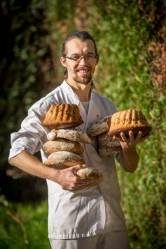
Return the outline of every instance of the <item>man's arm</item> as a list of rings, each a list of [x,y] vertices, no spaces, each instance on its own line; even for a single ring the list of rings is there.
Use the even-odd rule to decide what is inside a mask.
[[[24,150],[22,152],[15,156],[11,158],[10,157],[9,163],[14,166],[32,175],[42,178],[46,179],[47,178],[49,179],[51,176],[51,172],[47,169],[46,168],[38,158],[32,155],[28,152]]]
[[[68,168],[62,169],[57,169],[50,167],[46,166],[36,157],[24,150],[20,153],[14,157],[10,158],[9,163],[14,166],[32,175],[42,178],[51,180],[61,185],[63,189],[73,191],[85,188],[86,187],[93,183],[93,181],[91,180],[83,180],[75,174],[77,170],[78,170],[83,166],[79,165]]]
[[[130,147],[128,148],[123,148],[122,151],[124,164],[124,168],[126,171],[133,172],[137,169],[139,158],[138,154],[135,147]]]
[[[120,135],[121,139],[120,141],[122,149],[123,160],[124,164],[123,165],[125,170],[130,172],[134,172],[137,168],[139,160],[139,158],[138,154],[136,150],[136,144],[140,142],[142,139],[142,133],[143,132],[139,131],[136,138],[134,138],[134,135],[132,131],[129,131],[129,136],[128,140],[123,132]]]

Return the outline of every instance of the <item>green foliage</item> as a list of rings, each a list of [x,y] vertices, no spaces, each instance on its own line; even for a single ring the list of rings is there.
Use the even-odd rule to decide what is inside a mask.
[[[164,183],[166,176],[165,166],[166,136],[165,108],[166,99],[163,93],[153,86],[151,82],[149,63],[151,59],[147,51],[148,45],[151,40],[157,40],[155,29],[159,19],[159,12],[155,22],[152,22],[155,13],[164,1],[128,1],[118,0],[96,1],[92,0],[85,3],[88,16],[87,29],[95,38],[99,49],[100,59],[95,78],[95,84],[97,89],[113,101],[120,110],[128,108],[137,108],[142,110],[152,126],[152,133],[150,137],[137,147],[140,157],[140,162],[137,171],[133,174],[128,174],[118,169],[123,199],[123,206],[127,220],[131,245],[131,249],[158,249],[163,248],[166,243],[166,212],[165,203],[166,193]],[[13,131],[17,130],[29,106],[63,78],[62,69],[58,67],[58,61],[62,40],[67,33],[75,28],[75,10],[77,1],[67,1],[51,0],[41,1],[37,0],[25,1],[21,3],[15,0],[1,2],[1,14],[5,24],[5,32],[1,29],[3,49],[1,55],[0,74],[1,84],[0,113],[3,117],[0,135],[0,141],[3,146],[0,161],[0,168],[6,167],[9,148],[9,134]],[[1,206],[0,213],[0,248],[32,248],[48,248],[46,218],[46,204],[42,203],[37,206],[25,205],[14,205],[5,201],[4,199],[0,199]],[[30,244],[25,244],[27,239]]]
[[[46,249],[50,248],[47,236],[47,206],[45,202],[42,202],[37,204],[12,204],[8,202],[1,196],[0,199],[0,207],[1,205],[0,214],[0,218],[1,222],[0,227],[0,249],[27,249],[29,248],[34,249],[41,248]]]
[[[0,113],[3,118],[2,123],[2,127],[0,134],[0,138],[1,144],[5,144],[2,153],[3,157],[0,158],[1,166],[4,166],[9,150],[9,145],[6,140],[10,132],[16,129],[25,115],[28,106],[30,106],[38,96],[42,94],[42,82],[38,83],[40,77],[40,73],[39,65],[48,51],[48,44],[46,38],[43,38],[44,35],[48,35],[44,27],[41,26],[43,18],[43,7],[40,5],[33,5],[32,1],[21,4],[16,1],[2,1],[1,6],[2,11],[1,16],[4,20],[4,25],[5,33],[2,34],[3,30],[1,28],[1,35],[3,38],[2,42],[1,65],[0,69],[1,71],[1,104]]]
[[[88,28],[97,38],[100,54],[100,61],[95,79],[97,88],[108,97],[117,105],[118,109],[137,108],[143,111],[152,126],[152,132],[150,137],[137,147],[140,156],[140,160],[138,170],[133,174],[126,174],[122,171],[118,170],[123,197],[123,205],[127,220],[127,224],[129,229],[129,235],[131,243],[131,248],[137,249],[146,248],[148,249],[153,248],[164,248],[166,241],[166,229],[165,218],[166,210],[165,203],[166,193],[164,184],[166,175],[165,164],[165,158],[166,144],[165,142],[166,134],[165,107],[166,101],[164,94],[158,93],[158,89],[152,86],[150,76],[149,62],[150,58],[147,49],[149,40],[152,35],[149,24],[140,14],[137,5],[133,2],[126,5],[123,0],[120,6],[120,1],[108,1],[109,3],[104,7],[99,4],[97,7],[92,6],[89,10],[91,18],[89,22],[92,25]],[[96,18],[101,25],[95,25]]]

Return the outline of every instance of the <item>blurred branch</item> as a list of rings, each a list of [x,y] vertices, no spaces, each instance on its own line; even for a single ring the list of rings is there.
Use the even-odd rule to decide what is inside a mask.
[[[19,226],[22,232],[23,236],[24,243],[27,244],[29,243],[26,232],[25,228],[23,223],[17,214],[14,212],[13,211],[9,205],[8,201],[3,197],[5,196],[0,196],[0,205],[5,211],[6,215],[12,219],[12,221],[16,222]]]

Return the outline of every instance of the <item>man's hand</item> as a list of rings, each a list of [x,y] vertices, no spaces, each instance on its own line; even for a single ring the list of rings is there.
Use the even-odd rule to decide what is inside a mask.
[[[121,132],[120,135],[120,142],[122,149],[129,149],[135,147],[135,145],[141,142],[142,140],[142,133],[140,130],[137,134],[135,138],[134,137],[133,131],[131,129],[128,133],[128,138],[126,137],[124,132]]]
[[[63,169],[57,169],[50,167],[46,166],[36,157],[32,155],[26,151],[23,151],[16,156],[10,159],[10,164],[32,175],[37,176],[41,178],[48,179],[53,181],[56,182],[62,186],[62,188],[70,191],[74,191],[96,185],[100,182],[99,181],[95,179],[91,179],[85,180],[87,179],[82,179],[78,176],[77,175],[77,171],[83,167],[85,167],[85,165],[79,165]]]
[[[63,169],[56,170],[54,169],[56,172],[55,176],[53,176],[51,180],[55,181],[56,182],[61,185],[64,190],[75,191],[83,189],[98,184],[98,181],[95,179],[82,179],[78,176],[77,175],[77,171],[86,166],[80,165],[76,165],[78,166],[75,166]]]
[[[120,135],[119,141],[121,145],[122,149],[123,157],[125,166],[124,164],[124,166],[125,170],[131,172],[135,171],[138,165],[139,157],[136,151],[136,144],[140,143],[142,140],[142,132],[140,131],[138,132],[136,137],[134,137],[133,131],[130,130],[128,133],[128,137],[125,136],[124,132],[121,132]],[[113,137],[113,139],[118,139],[115,137]]]

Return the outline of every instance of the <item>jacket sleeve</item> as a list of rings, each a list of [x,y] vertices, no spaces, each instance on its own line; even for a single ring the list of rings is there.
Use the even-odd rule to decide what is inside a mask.
[[[41,149],[42,145],[46,140],[47,130],[42,124],[42,118],[44,114],[47,110],[48,106],[46,103],[42,103],[38,102],[35,104],[29,109],[28,114],[21,124],[21,128],[18,131],[11,134],[11,147],[9,155],[9,159],[15,156],[24,150],[28,151],[31,155],[37,152]]]

